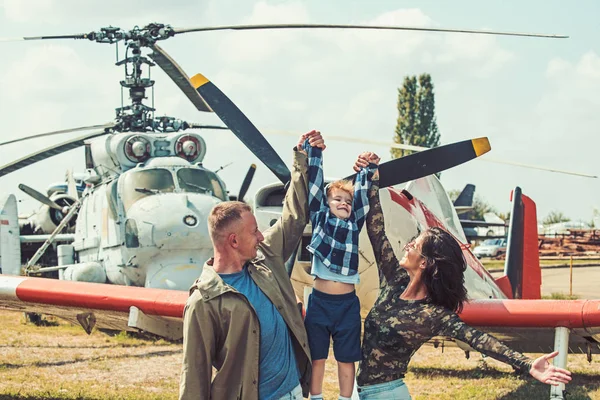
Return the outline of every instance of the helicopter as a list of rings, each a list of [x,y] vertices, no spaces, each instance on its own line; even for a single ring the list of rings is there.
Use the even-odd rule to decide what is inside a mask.
[[[256,167],[251,165],[237,195],[229,195],[225,182],[214,172],[201,165],[207,150],[205,140],[192,129],[229,129],[264,163],[283,184],[289,181],[290,174],[288,168],[264,137],[234,104],[215,85],[201,74],[190,79],[184,71],[157,43],[183,33],[228,30],[291,29],[358,29],[431,31],[524,36],[563,37],[558,35],[541,35],[501,32],[383,26],[310,24],[287,24],[176,28],[160,23],[125,30],[111,26],[83,34],[25,37],[18,40],[84,39],[104,44],[124,43],[125,53],[115,64],[124,68],[125,78],[120,81],[121,91],[128,91],[131,104],[117,107],[115,120],[107,123],[40,134],[4,142],[0,146],[36,138],[90,130],[84,135],[51,146],[0,167],[0,177],[44,159],[83,145],[85,152],[85,172],[76,179],[69,171],[61,188],[49,191],[47,196],[24,184],[18,185],[21,190],[42,204],[39,210],[20,221],[19,232],[12,230],[12,240],[22,243],[23,248],[7,246],[14,250],[0,258],[2,273],[19,274],[23,263],[26,275],[49,275],[67,280],[185,290],[201,272],[201,267],[213,252],[204,220],[215,203],[232,199],[244,199]],[[155,117],[155,108],[144,103],[147,89],[154,89],[155,81],[150,78],[150,68],[159,66],[177,85],[199,112],[215,112],[226,126],[204,125],[185,121],[169,116]],[[10,195],[3,209],[12,209]]]
[[[76,147],[84,146],[86,155],[85,190],[79,195],[74,175],[67,173],[66,196],[70,201],[61,205],[55,196],[66,193],[57,191],[47,196],[22,185],[24,191],[62,217],[54,229],[47,228],[39,251],[26,263],[25,272],[29,275],[59,271],[60,284],[52,286],[33,278],[5,278],[0,286],[3,305],[9,306],[8,298],[13,288],[20,310],[24,309],[20,288],[31,282],[43,287],[41,297],[31,300],[32,305],[54,305],[74,318],[88,331],[92,329],[98,314],[98,323],[115,321],[114,313],[129,313],[129,327],[153,332],[152,328],[143,322],[143,313],[180,320],[183,293],[200,273],[201,267],[211,252],[204,221],[212,205],[230,198],[224,182],[201,164],[207,146],[199,134],[183,132],[193,128],[229,129],[273,172],[280,182],[260,189],[255,196],[255,210],[262,227],[266,228],[280,215],[281,203],[290,174],[286,166],[262,135],[233,103],[206,77],[197,75],[190,79],[168,54],[155,43],[181,33],[230,29],[301,29],[308,28],[407,29],[413,28],[340,25],[272,25],[179,29],[162,24],[152,24],[127,31],[110,27],[86,34],[22,38],[26,40],[87,39],[102,43],[126,42],[126,56],[116,64],[125,67],[126,77],[121,83],[122,89],[128,89],[132,104],[118,108],[116,121],[70,131],[94,129],[91,133],[50,147],[0,167],[0,176]],[[172,117],[154,118],[153,108],[143,104],[146,90],[155,84],[142,70],[155,65],[163,69],[198,110],[217,114],[226,126],[213,127],[181,121]],[[380,165],[383,187],[421,178],[478,156],[481,152],[459,160],[461,152],[439,147]],[[0,262],[3,274],[18,275],[20,271],[19,242],[30,240],[19,235],[14,194],[0,200],[2,215],[0,226]],[[451,228],[458,238],[462,238],[454,214],[444,213],[452,205],[433,201],[427,207],[412,207],[413,197],[440,200],[441,186],[431,177],[423,181],[436,187],[420,197],[418,182],[405,192],[390,188],[389,197],[404,196],[396,202],[417,220],[438,214],[442,219],[438,223]],[[471,275],[479,274],[470,293],[481,298],[503,299],[522,296],[518,290],[522,282],[495,284],[473,261]],[[37,268],[35,259],[59,239],[70,244],[57,246],[57,265]],[[398,236],[404,239],[431,221],[416,221]],[[298,294],[308,279],[301,269],[295,269]],[[172,338],[174,329],[168,320],[155,332]],[[144,288],[112,287],[108,289],[87,282],[107,282]],[[309,262],[300,247],[289,264]],[[118,292],[128,294],[129,298],[112,303],[104,301]],[[376,287],[364,285],[364,297],[372,302]],[[251,166],[244,182],[251,181],[254,170]],[[100,321],[102,313],[97,310],[108,310],[106,320]],[[98,308],[93,299],[100,299],[104,304]],[[84,308],[96,309],[95,313],[83,313]],[[68,226],[74,218],[75,224],[71,234]],[[494,33],[477,31],[460,31],[464,33]],[[246,188],[236,197],[243,200]],[[66,133],[61,131],[35,137]],[[158,296],[146,303],[141,300]],[[410,170],[407,165],[421,166]],[[500,319],[498,324],[509,325]]]

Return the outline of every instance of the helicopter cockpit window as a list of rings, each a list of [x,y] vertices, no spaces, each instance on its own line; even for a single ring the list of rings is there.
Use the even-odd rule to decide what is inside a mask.
[[[123,185],[123,201],[126,211],[137,201],[142,198],[152,195],[162,193],[173,192],[175,188],[172,173],[165,169],[153,169],[133,172],[128,173],[125,177]]]
[[[221,184],[216,175],[212,172],[205,170],[184,168],[177,171],[177,175],[180,187],[184,192],[203,193],[207,193],[222,200],[226,200],[225,192]]]

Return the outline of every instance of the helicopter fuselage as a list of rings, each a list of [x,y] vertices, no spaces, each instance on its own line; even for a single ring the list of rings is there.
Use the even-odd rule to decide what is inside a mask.
[[[107,281],[114,284],[184,290],[200,275],[204,262],[213,254],[206,221],[210,211],[215,204],[228,199],[225,185],[217,174],[205,168],[198,161],[204,153],[204,141],[197,135],[163,135],[132,133],[98,139],[91,143],[91,153],[95,163],[93,171],[98,183],[89,184],[83,194],[75,228],[74,255],[61,275],[63,279],[103,283]],[[182,142],[181,136],[193,137],[193,146],[189,149],[190,141],[184,139],[183,150],[188,146],[187,154],[197,155],[193,160],[177,154],[172,142]],[[139,156],[147,152],[149,157],[133,166],[121,161],[128,151]]]

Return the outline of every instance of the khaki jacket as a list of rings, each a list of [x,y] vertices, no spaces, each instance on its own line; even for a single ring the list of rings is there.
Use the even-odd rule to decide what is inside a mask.
[[[213,269],[211,260],[205,264],[200,277],[192,287],[184,312],[183,366],[180,384],[180,399],[225,400],[258,400],[258,392],[260,327],[256,312],[244,296],[225,283]],[[249,263],[248,270],[251,277],[279,311],[288,326],[294,348],[304,395],[308,398],[308,386],[311,373],[311,361],[306,332],[289,277],[284,265],[297,247],[308,219],[307,192],[307,159],[303,153],[295,152],[291,183],[285,197],[281,218],[263,234],[265,239],[260,245],[257,257]],[[217,371],[213,380],[212,375],[213,365]]]

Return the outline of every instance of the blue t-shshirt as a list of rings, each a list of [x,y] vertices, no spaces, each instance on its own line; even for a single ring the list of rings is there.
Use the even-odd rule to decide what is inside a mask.
[[[219,274],[223,281],[245,296],[253,307],[259,320],[260,328],[259,377],[259,399],[264,400],[277,399],[288,393],[298,385],[300,377],[290,336],[286,323],[274,305],[251,278],[245,265],[241,272],[230,274]]]

